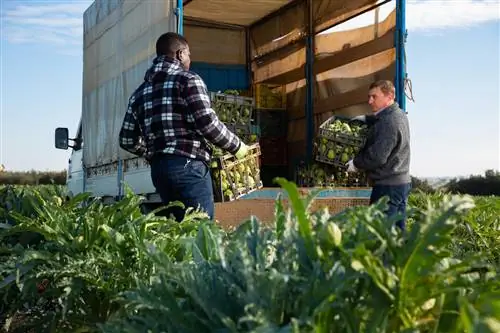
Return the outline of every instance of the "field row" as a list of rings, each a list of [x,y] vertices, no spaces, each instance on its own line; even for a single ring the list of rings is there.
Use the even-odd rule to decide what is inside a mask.
[[[190,212],[181,224],[151,214],[143,216],[139,208],[140,198],[130,193],[119,203],[107,207],[83,195],[64,202],[62,187],[0,187],[0,311],[6,332],[62,332],[193,332],[477,332],[500,332],[500,243],[500,198],[476,198],[413,194],[410,199],[410,216],[409,231],[403,235],[383,216],[384,202],[376,206],[352,208],[333,216],[326,211],[307,212],[311,198],[301,198],[295,184],[281,180],[281,186],[288,192],[292,210],[287,212],[278,198],[274,225],[267,228],[251,217],[234,231],[228,232],[209,222],[203,213]]]

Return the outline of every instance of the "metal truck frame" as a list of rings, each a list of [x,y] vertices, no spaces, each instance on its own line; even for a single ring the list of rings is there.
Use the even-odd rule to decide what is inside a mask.
[[[124,188],[125,184],[133,188],[134,192],[145,197],[147,203],[157,204],[161,202],[160,197],[156,192],[151,180],[149,167],[146,161],[141,158],[118,159],[110,163],[91,167],[84,165],[85,143],[93,139],[83,137],[82,124],[83,119],[81,119],[75,137],[70,139],[68,128],[57,128],[55,132],[55,146],[59,149],[72,149],[68,164],[67,179],[67,187],[70,196],[89,191],[94,197],[99,197],[105,202],[112,202],[120,199],[124,194]],[[375,4],[363,11],[336,23],[337,25],[391,1],[396,1],[396,23],[394,39],[396,54],[394,83],[395,81],[397,101],[404,111],[406,107],[405,84],[406,80],[405,47],[407,33],[405,26],[405,0],[386,0]],[[307,157],[310,161],[314,137],[313,104],[313,76],[312,68],[314,60],[314,36],[317,32],[310,28],[306,39],[307,53],[305,65],[307,85],[306,110],[307,138]],[[177,32],[183,35],[184,21],[184,8],[192,3],[206,0],[177,0],[177,6],[175,12]],[[298,1],[289,1],[284,7],[288,7]],[[308,2],[310,9],[312,5],[312,0],[299,0]],[[260,19],[272,19],[272,14]],[[281,8],[275,14],[285,9]],[[206,24],[211,24],[207,19]],[[255,198],[255,193],[251,197]]]

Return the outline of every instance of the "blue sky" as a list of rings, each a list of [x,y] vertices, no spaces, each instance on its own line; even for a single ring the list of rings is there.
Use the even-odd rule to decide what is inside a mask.
[[[457,1],[408,1],[407,10],[407,22],[409,33],[407,47],[408,72],[412,81],[415,103],[407,102],[412,133],[412,174],[421,177],[455,176],[482,173],[487,169],[500,169],[500,70],[499,63],[500,35],[499,31],[500,11],[498,1],[461,0]],[[17,1],[1,0],[1,9],[0,118],[0,161],[8,170],[63,170],[66,166],[70,152],[54,149],[53,130],[59,126],[70,127],[70,135],[75,133],[81,110],[82,54],[82,14],[91,1]]]

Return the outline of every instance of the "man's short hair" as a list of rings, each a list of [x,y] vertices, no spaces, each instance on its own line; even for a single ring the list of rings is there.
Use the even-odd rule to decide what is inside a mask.
[[[389,80],[379,80],[372,83],[369,88],[370,90],[375,88],[379,88],[382,92],[386,96],[392,93],[392,95],[395,95],[395,88],[393,83]]]
[[[169,32],[164,34],[159,37],[156,43],[156,52],[157,56],[165,55],[172,56],[180,49],[189,45],[186,38],[179,34],[173,32]]]

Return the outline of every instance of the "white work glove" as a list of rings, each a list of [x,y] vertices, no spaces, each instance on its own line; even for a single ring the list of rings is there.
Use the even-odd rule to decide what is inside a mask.
[[[237,159],[241,159],[245,157],[247,155],[249,148],[246,144],[241,141],[240,147],[236,153],[235,155]]]
[[[361,115],[354,117],[350,120],[353,121],[357,120],[362,122],[366,122],[366,115]]]
[[[345,164],[347,167],[347,172],[357,172],[358,170],[354,165],[354,163],[352,159],[350,160]]]

